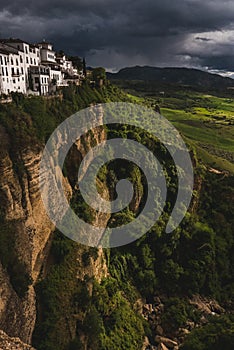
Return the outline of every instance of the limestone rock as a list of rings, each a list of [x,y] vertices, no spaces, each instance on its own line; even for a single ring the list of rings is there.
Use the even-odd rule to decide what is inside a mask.
[[[184,328],[180,328],[179,330],[179,334],[183,336],[185,336],[189,334],[190,332],[188,329]]]
[[[0,331],[0,349],[5,350],[36,350],[30,346],[24,343],[18,338],[14,338],[10,337],[5,333],[1,330]]]
[[[20,298],[15,291],[12,286],[9,275],[0,262],[0,329],[7,332],[10,337],[18,337],[26,343],[30,344],[35,323],[36,317],[36,300],[34,286],[38,279],[39,275],[43,277],[46,273],[46,263],[50,248],[54,226],[49,219],[44,207],[41,196],[39,185],[39,176],[40,162],[42,155],[43,147],[35,144],[28,146],[24,146],[22,141],[22,149],[14,149],[14,139],[9,137],[5,129],[0,125],[0,151],[1,155],[0,160],[0,191],[1,215],[6,223],[11,225],[11,229],[9,233],[9,241],[14,234],[15,246],[15,254],[25,267],[25,271],[32,278],[32,284],[24,297]],[[82,247],[77,254],[77,277],[81,279],[86,275],[93,277],[99,280],[108,274],[107,267],[102,249],[98,249],[97,258],[91,257],[89,266],[85,269],[82,262]],[[106,135],[103,128],[96,128],[94,132],[75,145],[81,161],[85,154],[93,145],[93,141],[97,144],[105,140]],[[69,199],[72,193],[72,188],[68,178],[62,177],[62,184],[66,197]],[[103,216],[97,215],[94,223],[103,227],[109,219],[108,215]],[[65,142],[68,135],[65,135],[63,140],[62,136],[57,140],[61,145]],[[57,205],[56,199],[52,191],[52,201],[51,205]],[[91,160],[92,159],[88,159],[87,166]],[[48,191],[52,190],[46,185]],[[0,349],[4,349],[1,345]]]
[[[148,337],[145,337],[142,347],[142,350],[145,350],[149,347],[150,343]]]
[[[193,305],[200,311],[205,315],[208,315],[221,314],[225,312],[225,310],[220,306],[216,300],[206,298],[202,297],[199,295],[194,295],[192,299],[190,300],[190,304]]]
[[[157,349],[158,350],[168,350],[168,348],[162,343],[160,343]]]
[[[164,337],[160,336],[156,336],[155,339],[156,342],[160,344],[160,343],[164,343],[162,344],[166,345],[166,347],[174,349],[173,348],[178,345],[177,342],[171,339]]]
[[[157,325],[156,330],[156,334],[160,336],[162,336],[164,332],[162,327],[159,325]]]

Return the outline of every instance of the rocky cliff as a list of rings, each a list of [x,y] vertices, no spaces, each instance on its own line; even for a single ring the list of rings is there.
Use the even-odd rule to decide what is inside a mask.
[[[2,141],[0,145],[0,171],[1,235],[11,246],[10,251],[7,246],[4,252],[7,258],[1,257],[4,263],[0,265],[0,328],[11,337],[18,337],[26,343],[30,344],[36,320],[36,297],[34,287],[41,273],[46,274],[45,266],[50,249],[52,235],[54,228],[45,211],[39,191],[39,167],[43,147],[35,144],[30,147],[23,147],[16,150],[14,146],[14,140],[10,138],[5,129],[1,126],[0,137]],[[101,248],[98,252],[96,260],[91,259],[87,267],[82,268],[82,250],[79,246],[77,258],[77,277],[81,279],[86,275],[93,276],[99,280],[107,274],[107,269]],[[74,163],[78,166],[85,154],[94,143],[102,142],[105,138],[105,130],[96,130],[77,142],[70,155],[70,169],[75,168]],[[70,179],[63,178],[63,185],[68,197],[71,197],[74,183],[72,177],[74,170],[70,172]],[[19,273],[23,276],[29,285],[25,291],[17,290],[17,280]],[[98,225],[100,220],[105,225],[109,219],[108,215],[100,217],[96,214],[94,222]],[[12,264],[16,264],[22,269],[12,269]],[[22,280],[18,284],[22,286]]]
[[[35,350],[32,347],[24,343],[18,338],[12,338],[2,331],[0,331],[0,348],[6,350]]]

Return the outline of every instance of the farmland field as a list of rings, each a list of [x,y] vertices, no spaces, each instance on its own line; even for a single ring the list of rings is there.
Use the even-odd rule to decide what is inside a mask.
[[[184,88],[179,89],[171,86],[169,88],[165,87],[163,91],[156,89],[154,84],[151,85],[145,82],[123,81],[117,81],[116,83],[128,93],[132,98],[133,102],[142,102],[149,106],[159,105],[161,110],[161,114],[174,124],[176,128],[180,131],[186,142],[194,146],[200,159],[208,166],[223,171],[234,173],[234,99],[231,95],[223,97],[203,93]]]

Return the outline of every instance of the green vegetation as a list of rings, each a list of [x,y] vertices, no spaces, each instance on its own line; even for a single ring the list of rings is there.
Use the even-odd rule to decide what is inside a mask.
[[[173,332],[177,330],[185,325],[188,319],[192,319],[191,320],[196,322],[199,320],[200,316],[199,312],[196,310],[184,300],[176,297],[171,297],[166,300],[165,305],[165,312],[163,313],[162,320],[162,324],[163,328],[168,330],[169,332]]]
[[[195,329],[186,339],[184,344],[181,349],[184,350],[220,350],[218,349],[232,350],[234,341],[234,319],[233,315],[227,315],[229,316],[213,317],[210,319],[208,324],[201,328]]]
[[[77,268],[75,257],[76,257],[77,248],[76,244],[68,239],[61,236],[57,233],[53,241],[52,252],[55,262],[46,278],[37,285],[37,296],[38,294],[40,308],[38,309],[40,322],[36,326],[34,334],[34,342],[39,350],[44,349],[48,350],[63,349],[67,349],[70,341],[71,341],[71,327],[74,327],[73,313],[74,315],[77,311],[78,308],[80,313],[82,313],[82,305],[85,305],[88,298],[88,294],[87,289],[84,283],[76,278]]]
[[[54,240],[53,244],[57,252],[56,264],[42,283],[39,290],[41,308],[49,312],[43,314],[43,320],[35,334],[35,344],[38,349],[56,349],[58,343],[61,349],[83,348],[79,342],[80,336],[85,337],[88,347],[95,349],[136,349],[141,347],[143,337],[145,333],[153,340],[150,329],[146,327],[145,322],[133,309],[136,301],[140,296],[151,302],[155,291],[160,291],[169,297],[165,302],[165,309],[162,319],[162,325],[170,333],[185,325],[187,319],[198,321],[200,316],[185,299],[196,293],[217,298],[222,304],[233,299],[233,252],[234,243],[231,231],[233,224],[230,203],[224,198],[232,198],[231,177],[218,177],[214,174],[205,173],[200,167],[196,168],[196,178],[203,183],[197,210],[188,214],[176,231],[169,235],[165,233],[165,227],[176,197],[176,173],[172,159],[163,146],[155,140],[150,139],[148,134],[139,129],[123,125],[107,129],[108,138],[119,136],[133,139],[145,145],[155,153],[167,172],[168,193],[165,213],[147,235],[130,245],[106,252],[110,276],[99,284],[94,281],[92,296],[87,293],[89,281],[79,282],[84,287],[76,286],[65,275],[65,268],[61,268],[75,253],[69,250],[63,241]],[[99,180],[108,185],[111,197],[115,197],[115,184],[122,178],[129,178],[134,185],[135,192],[140,200],[139,208],[143,207],[145,198],[144,189],[146,185],[144,176],[134,164],[124,161],[113,161],[102,168],[99,175]],[[78,312],[78,320],[75,324],[76,332],[75,340],[68,335],[68,331],[61,327],[64,309],[71,310],[68,319]],[[82,201],[78,191],[74,196],[73,208],[88,222],[93,222],[93,213]],[[131,221],[135,217],[136,213],[130,203],[129,207],[119,213],[113,215],[109,222],[109,226]],[[82,255],[82,265],[85,269],[90,263],[91,251],[87,250]],[[63,306],[58,289],[63,283],[67,290],[62,297],[69,303]],[[232,141],[223,142],[217,137],[217,145],[225,151]],[[48,303],[54,306],[52,310],[44,301],[49,290],[52,300]],[[211,142],[209,131],[201,135],[202,141]],[[144,104],[144,99],[136,100],[130,93],[125,99]],[[180,112],[167,109],[171,114],[169,119],[173,120]],[[187,135],[191,146],[196,147],[198,143]],[[78,300],[83,299],[82,304],[71,304],[71,300]],[[175,121],[184,125],[185,115]],[[55,273],[57,286],[50,286],[54,278]],[[187,112],[191,118],[195,118],[193,112]],[[45,330],[40,329],[46,325],[52,328]],[[40,334],[44,334],[43,341],[39,340]],[[198,164],[194,152],[194,163]],[[69,265],[69,271],[75,268]],[[221,198],[218,203],[215,198]],[[58,314],[54,319],[53,313]],[[64,339],[69,340],[65,344]]]
[[[30,277],[26,270],[24,262],[19,260],[17,255],[16,246],[16,242],[14,232],[15,228],[18,223],[14,221],[10,222],[5,222],[1,216],[0,221],[0,250],[1,262],[3,266],[7,271],[9,275],[11,284],[19,297],[24,297],[28,289],[28,287],[32,282]]]
[[[101,88],[93,88],[87,83],[85,83],[81,86],[72,85],[62,89],[63,99],[61,99],[59,95],[52,98],[34,97],[26,97],[21,94],[13,94],[13,104],[0,104],[0,123],[4,126],[11,137],[14,137],[16,149],[19,147],[22,148],[28,145],[34,145],[38,143],[44,144],[54,130],[61,122],[74,113],[89,106],[93,103],[97,103],[122,100],[129,101],[130,99],[120,90],[113,86],[104,86]]]
[[[15,171],[19,178],[25,170],[20,161],[20,152],[24,147],[38,144],[42,146],[56,126],[67,117],[78,110],[86,107],[92,103],[114,101],[128,101],[136,103],[143,103],[149,106],[160,104],[163,113],[181,131],[189,145],[195,166],[195,189],[193,202],[189,211],[180,226],[172,234],[166,234],[165,227],[176,199],[177,189],[177,179],[175,166],[165,147],[142,130],[124,125],[107,127],[108,138],[121,137],[133,139],[144,145],[155,154],[161,163],[165,172],[168,189],[165,212],[151,230],[139,240],[126,246],[105,251],[109,275],[99,283],[89,276],[92,265],[98,258],[98,249],[84,247],[75,243],[55,232],[48,262],[46,278],[42,276],[36,287],[38,302],[38,316],[32,342],[38,350],[65,350],[84,349],[84,343],[90,349],[108,350],[113,349],[141,349],[145,333],[154,342],[155,332],[136,311],[136,301],[142,297],[148,302],[152,302],[156,292],[164,295],[165,310],[162,316],[162,327],[172,334],[185,325],[188,318],[196,323],[201,315],[190,306],[187,298],[196,293],[215,298],[223,305],[230,305],[234,297],[234,260],[233,256],[234,242],[232,228],[234,224],[231,205],[234,196],[233,187],[233,177],[226,174],[217,175],[206,171],[204,167],[199,165],[197,157],[201,158],[209,165],[232,172],[231,159],[233,150],[232,111],[234,104],[231,99],[203,95],[197,92],[186,91],[170,91],[170,95],[149,95],[150,87],[135,97],[130,88],[127,95],[115,86],[107,85],[100,88],[93,88],[86,84],[81,87],[71,86],[63,90],[63,100],[58,97],[47,99],[38,97],[26,98],[19,94],[14,95],[14,103],[7,106],[0,105],[0,122],[14,141],[11,146],[10,152],[15,160]],[[110,198],[116,198],[115,184],[122,178],[127,178],[134,184],[134,198],[138,200],[137,207],[133,200],[126,209],[111,216],[108,226],[129,222],[138,215],[144,206],[147,186],[145,176],[133,163],[122,160],[116,160],[105,165],[100,171],[98,178],[98,186],[101,193],[102,185],[108,186]],[[209,324],[192,332],[185,342],[184,349],[219,349],[224,344],[228,350],[233,342],[233,316],[222,316],[210,320]],[[14,230],[14,223],[6,223],[1,223],[0,236],[0,247],[1,261],[10,274],[12,284],[19,295],[23,296],[29,285],[22,263],[16,260],[14,254],[14,239],[8,239]],[[71,203],[75,212],[88,222],[92,222],[95,214],[83,201],[78,190],[74,188]],[[66,164],[64,171],[70,179],[72,157]],[[224,159],[224,168],[219,159]],[[98,71],[97,80],[102,72]]]
[[[233,250],[234,242],[232,234],[233,219],[229,203],[225,203],[224,198],[232,197],[231,178],[225,178],[221,181],[211,174],[203,179],[204,183],[200,203],[197,214],[187,215],[180,227],[173,234],[167,235],[164,230],[168,216],[164,216],[146,236],[127,246],[106,251],[110,276],[100,284],[87,278],[83,281],[76,279],[77,270],[76,255],[82,249],[82,269],[88,268],[90,264],[90,257],[98,258],[96,252],[91,249],[85,250],[57,233],[54,238],[51,251],[53,255],[54,263],[47,276],[38,286],[37,294],[40,302],[40,313],[38,319],[38,324],[34,336],[34,343],[39,350],[43,349],[53,350],[57,348],[64,349],[83,348],[79,342],[80,336],[85,337],[90,349],[119,349],[123,348],[136,349],[141,348],[143,335],[147,333],[151,340],[151,331],[146,327],[145,322],[133,308],[140,295],[150,302],[157,290],[167,296],[162,321],[163,328],[170,332],[176,331],[179,327],[183,327],[188,319],[197,322],[201,317],[185,299],[195,293],[216,297],[222,305],[233,300]],[[197,336],[203,344],[203,338],[209,335],[209,340],[212,344],[216,338],[206,325],[200,335],[199,330],[195,330],[194,340],[192,331],[185,349],[189,349],[193,342],[197,344]],[[69,330],[69,325],[65,319],[73,320],[73,326],[76,331],[76,338],[72,340]],[[220,318],[220,328],[225,329],[225,318]],[[225,339],[225,343],[230,344],[231,338],[225,335],[220,338]],[[94,285],[92,295],[88,292],[90,283]],[[128,215],[135,215],[128,209]],[[218,195],[221,201],[215,201]],[[191,349],[196,349],[195,345]]]
[[[100,67],[96,68],[95,67],[92,71],[92,77],[93,79],[97,84],[101,79],[104,83],[106,80],[106,73],[104,68]]]
[[[52,256],[54,263],[45,279],[40,282],[37,286],[37,292],[40,307],[37,325],[34,334],[34,343],[38,350],[73,349],[84,349],[80,339],[81,335],[87,339],[88,347],[92,349],[116,349],[126,348],[134,350],[141,349],[141,346],[144,334],[144,320],[134,312],[131,302],[128,300],[128,296],[122,293],[117,281],[113,278],[104,279],[101,284],[91,280],[87,274],[84,280],[77,279],[77,273],[79,269],[77,263],[77,258],[82,251],[82,262],[80,269],[83,270],[90,267],[90,256],[96,261],[97,257],[96,251],[91,248],[84,251],[84,247],[78,245],[57,232],[54,237],[51,250]],[[89,290],[90,284],[93,284],[93,291],[91,296]],[[76,332],[75,339],[71,335],[71,328]]]
[[[137,103],[142,103],[151,106],[159,104],[163,115],[171,121],[182,134],[186,142],[191,144],[196,150],[199,158],[206,164],[214,168],[227,171],[234,174],[234,112],[234,107],[233,92],[227,92],[213,91],[212,95],[208,95],[191,88],[167,84],[162,84],[152,81],[114,81],[116,85],[125,89],[129,96],[138,95],[132,99]]]

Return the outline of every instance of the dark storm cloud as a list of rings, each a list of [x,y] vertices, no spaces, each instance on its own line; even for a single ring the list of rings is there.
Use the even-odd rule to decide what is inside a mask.
[[[87,56],[88,63],[95,65],[103,65],[109,68],[118,68],[123,66],[139,64],[181,66],[206,66],[212,68],[230,69],[234,70],[234,65],[230,59],[231,55],[227,51],[232,43],[227,40],[234,26],[234,6],[233,1],[207,0],[182,0],[178,1],[164,0],[72,0],[30,1],[18,0],[4,1],[0,0],[0,28],[1,36],[19,36],[27,40],[34,41],[45,39],[53,41],[57,49],[63,49],[69,53]],[[224,33],[224,44],[220,43],[219,32]]]
[[[202,64],[205,66],[209,66],[209,68],[218,70],[223,71],[227,70],[228,71],[233,71],[234,69],[233,60],[233,56],[229,55],[231,56],[217,56],[205,58],[201,60]]]
[[[197,37],[194,39],[202,41],[207,42],[211,41],[213,39],[209,39],[204,37]]]

